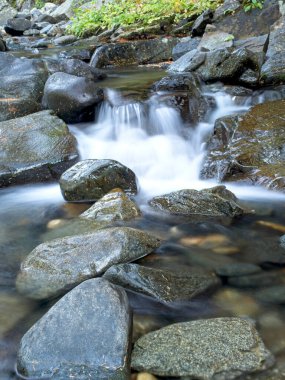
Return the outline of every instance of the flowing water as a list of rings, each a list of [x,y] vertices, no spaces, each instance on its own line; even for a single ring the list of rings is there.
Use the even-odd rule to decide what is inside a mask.
[[[279,238],[285,231],[285,196],[254,187],[228,186],[231,190],[245,202],[249,208],[255,208],[256,212],[232,223],[225,221],[220,225],[208,223],[186,223],[179,225],[174,221],[152,216],[146,202],[153,196],[187,188],[201,189],[215,185],[213,181],[200,181],[199,176],[206,149],[206,141],[217,118],[239,112],[244,112],[253,104],[282,96],[278,91],[260,92],[250,97],[236,98],[226,94],[221,86],[203,88],[205,94],[214,98],[217,105],[198,126],[185,125],[178,111],[165,104],[163,94],[150,92],[149,88],[154,81],[164,76],[164,72],[158,70],[145,72],[113,72],[105,82],[105,101],[97,111],[95,122],[69,126],[76,137],[81,158],[115,159],[129,167],[136,173],[139,185],[139,193],[136,200],[144,212],[144,216],[128,225],[151,231],[166,240],[155,254],[140,260],[143,265],[162,268],[199,267],[210,269],[233,261],[259,264],[277,247],[273,258],[263,270],[259,283],[252,283],[248,286],[227,283],[214,295],[186,303],[163,305],[145,297],[130,293],[130,298],[135,314],[134,324],[136,335],[173,322],[214,316],[243,315],[257,319],[263,338],[282,363],[285,349],[285,308],[258,301],[255,296],[258,286],[276,284],[276,278],[285,283],[285,272],[273,263],[275,254],[280,253]],[[46,233],[60,225],[62,220],[75,218],[89,205],[73,205],[64,203],[57,183],[16,187],[1,190],[0,233],[0,379],[16,379],[13,370],[18,342],[22,335],[44,312],[49,306],[29,301],[18,295],[14,287],[15,278],[21,261],[34,247],[42,242]],[[227,254],[213,253],[219,252],[220,244],[214,237],[223,234],[231,242]],[[210,240],[206,245],[203,238],[211,236]]]

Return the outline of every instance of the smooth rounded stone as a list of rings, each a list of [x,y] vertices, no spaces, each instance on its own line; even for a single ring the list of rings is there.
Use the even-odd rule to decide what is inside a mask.
[[[220,284],[220,281],[214,273],[196,269],[192,271],[175,272],[146,267],[136,264],[121,264],[110,268],[104,273],[104,278],[115,284],[119,285],[127,289],[153,297],[163,302],[183,301],[192,299],[205,293],[210,292],[217,288]]]
[[[50,111],[42,111],[22,118],[13,119],[6,121],[0,123],[1,164],[0,169],[0,187],[23,183],[30,183],[46,181],[54,179],[58,179],[60,175],[76,161],[78,155],[75,138],[70,133],[65,123]]]
[[[75,43],[78,39],[79,38],[73,35],[66,35],[64,36],[58,37],[53,40],[53,43],[56,45],[62,46],[74,43],[74,41]]]
[[[213,188],[201,190],[200,191],[187,189],[152,198],[149,203],[151,207],[158,211],[162,211],[176,215],[189,216],[200,216],[205,218],[226,216],[231,217],[241,216],[245,212],[237,203],[237,198],[224,186],[218,186]]]
[[[17,278],[17,287],[20,292],[30,298],[39,299],[44,299],[57,296],[67,291],[83,281],[89,278],[95,277],[105,272],[112,265],[134,261],[150,253],[161,244],[159,239],[142,231],[126,227],[114,227],[93,232],[54,240],[40,245],[33,250],[22,263],[20,272]]]
[[[174,47],[172,51],[172,57],[174,61],[175,61],[184,55],[192,50],[197,49],[198,46],[201,40],[201,38],[199,37],[193,37],[195,38],[189,37],[183,37],[185,38],[181,38],[177,44]]]
[[[250,274],[237,277],[232,277],[228,278],[228,284],[232,286],[243,288],[258,288],[270,286],[274,285],[285,284],[285,277],[283,272],[279,270],[279,271],[273,270],[275,271],[263,271],[259,273]]]
[[[215,318],[174,324],[148,334],[139,339],[135,344],[132,354],[132,368],[138,371],[146,371],[159,376],[182,377],[186,379],[198,378],[202,380],[214,379],[219,380],[231,380],[250,373],[265,370],[273,364],[274,360],[273,356],[266,348],[252,322],[239,318]]]
[[[228,277],[236,277],[254,274],[260,272],[261,272],[261,268],[258,265],[246,263],[238,263],[228,264],[217,269],[216,272],[219,276]]]
[[[136,178],[134,173],[128,168],[114,160],[98,160],[90,159],[88,160],[80,161],[64,173],[63,174],[60,179],[60,185],[63,196],[68,201],[73,201],[77,202],[82,201],[96,201],[113,189],[120,188],[130,195],[134,195],[137,193]]]
[[[37,29],[29,29],[23,32],[24,37],[25,36],[39,36],[41,34],[39,30]]]
[[[81,284],[59,300],[22,338],[18,352],[17,369],[21,375],[30,378],[45,379],[49,378],[64,380],[71,378],[83,380],[91,379],[114,380],[128,380],[130,375],[129,363],[131,324],[131,317],[126,293],[103,279],[91,279]]]
[[[98,87],[96,83],[83,77],[79,77],[61,72],[56,73],[51,75],[45,84],[44,91],[43,103],[46,108],[51,109],[66,122],[75,122],[88,120],[94,116],[94,106],[103,100],[103,91]]]
[[[115,189],[104,196],[86,211],[80,215],[80,218],[91,220],[111,222],[111,221],[122,220],[130,220],[137,217],[141,216],[141,212],[135,202],[129,199],[129,198],[123,191],[119,189]]]
[[[283,285],[271,286],[270,286],[255,293],[256,298],[260,301],[268,303],[277,304],[285,304],[285,284],[281,284]]]
[[[151,374],[146,372],[141,372],[143,373],[139,373],[136,378],[136,380],[157,380],[157,378]]]
[[[6,32],[7,33],[13,36],[18,36],[23,35],[23,32],[29,29],[31,29],[32,25],[31,21],[26,19],[20,18],[13,18],[8,20],[4,28]]]

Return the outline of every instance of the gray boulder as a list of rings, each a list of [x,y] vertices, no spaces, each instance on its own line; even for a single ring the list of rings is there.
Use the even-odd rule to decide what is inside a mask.
[[[173,73],[178,72],[189,72],[194,71],[197,69],[205,62],[206,58],[206,54],[205,52],[201,52],[196,49],[193,49],[179,58],[174,63],[169,66],[168,71]]]
[[[135,264],[122,264],[109,268],[104,275],[104,278],[111,282],[127,289],[153,297],[163,302],[182,301],[190,300],[200,295],[211,291],[217,288],[220,284],[218,277],[212,272],[203,271],[196,268],[191,271],[174,272],[172,271],[150,268]]]
[[[192,27],[192,36],[202,36],[205,30],[207,25],[211,23],[213,18],[213,12],[210,10],[206,10],[196,19]]]
[[[53,11],[51,13],[52,16],[55,17],[65,16],[70,19],[71,18],[75,16],[75,9],[79,8],[79,6],[83,4],[82,3],[80,0],[66,0],[61,4]]]
[[[103,92],[94,81],[89,80],[84,77],[80,77],[60,72],[51,75],[45,84],[43,102],[44,107],[52,110],[65,121],[69,123],[89,120],[93,120],[94,116],[95,105],[96,105],[103,100]]]
[[[0,26],[4,26],[6,23],[8,19],[12,18],[17,14],[17,10],[12,7],[6,0],[0,0]]]
[[[192,38],[190,37],[183,37],[185,38],[181,38],[177,44],[174,47],[172,51],[172,57],[174,61],[175,61],[188,52],[197,48],[200,42],[201,38],[197,37]]]
[[[150,253],[160,245],[160,241],[156,238],[142,231],[126,227],[116,227],[85,234],[57,239],[40,245],[33,250],[22,263],[20,272],[17,278],[17,287],[20,292],[30,298],[39,299],[45,299],[57,296],[66,292],[80,283],[85,280],[99,275],[103,273],[111,266],[115,264],[124,263],[136,260]]]
[[[23,32],[29,29],[31,29],[32,24],[31,21],[23,18],[13,18],[8,20],[4,28],[6,32],[7,33],[13,36],[19,36],[23,35]]]
[[[221,31],[217,30],[216,28],[211,25],[208,25],[199,44],[197,48],[199,50],[207,50],[209,51],[218,49],[229,48],[233,46],[233,44],[234,36],[228,33]]]
[[[128,194],[133,195],[137,194],[136,178],[134,173],[128,168],[114,160],[90,160],[80,161],[62,175],[60,179],[60,185],[63,196],[68,201],[96,201],[113,189],[120,188]]]
[[[174,324],[148,334],[140,338],[135,344],[132,354],[132,367],[137,371],[145,371],[159,376],[182,377],[186,379],[217,380],[231,380],[266,369],[272,365],[274,361],[272,354],[266,349],[252,322],[239,318],[215,318],[217,319],[200,320]]]
[[[234,41],[234,47],[238,49],[244,48],[249,54],[253,63],[258,69],[258,71],[260,71],[265,59],[265,55],[268,48],[269,38],[269,36],[270,35],[266,34],[261,36],[238,40]]]
[[[76,140],[70,133],[65,123],[49,111],[43,111],[24,117],[10,120],[0,123],[1,164],[0,169],[0,187],[22,183],[40,182],[54,179],[58,179],[62,172],[71,166],[77,158]]]
[[[131,317],[127,297],[124,291],[102,279],[93,279],[84,282],[58,301],[24,336],[21,341],[18,353],[17,369],[22,376],[39,379],[50,378],[61,380],[72,378],[83,380],[91,379],[112,380],[128,380],[130,375],[129,360],[130,351]]]
[[[226,216],[231,217],[235,217],[243,214],[243,210],[237,203],[237,198],[224,186],[218,186],[213,188],[201,190],[200,191],[187,189],[155,197],[149,203],[151,207],[158,211],[163,211],[172,214],[184,216],[200,217],[205,218]]]

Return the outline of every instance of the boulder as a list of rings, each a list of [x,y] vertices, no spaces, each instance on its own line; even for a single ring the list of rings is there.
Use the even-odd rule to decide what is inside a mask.
[[[52,13],[51,11],[51,16],[56,17],[65,16],[70,19],[71,18],[75,16],[75,9],[79,8],[79,6],[83,4],[82,3],[80,0],[67,0],[60,4]]]
[[[189,37],[183,37],[185,38],[181,38],[177,44],[173,47],[172,53],[172,57],[174,61],[175,61],[188,52],[197,48],[201,40],[201,38],[199,37],[193,37],[195,38]]]
[[[213,14],[214,13],[210,10],[206,10],[196,19],[192,27],[192,35],[193,37],[198,36],[202,36],[206,28],[206,26],[212,22]]]
[[[213,18],[213,22],[217,22],[225,18],[227,14],[228,15],[231,15],[241,8],[241,5],[240,0],[224,0],[223,4],[221,5],[215,10]]]
[[[1,37],[0,35],[0,52],[2,52],[6,51],[6,45],[4,41]]]
[[[43,102],[44,107],[52,110],[65,121],[69,123],[79,122],[80,121],[93,120],[94,116],[95,106],[96,105],[103,100],[103,92],[94,81],[92,81],[84,77],[80,77],[60,72],[51,75],[45,84]]]
[[[184,216],[200,217],[204,218],[219,217],[223,216],[234,217],[242,215],[244,211],[237,203],[237,198],[224,186],[218,186],[213,188],[201,190],[200,191],[187,189],[174,192],[168,194],[155,197],[149,202],[150,206],[159,211],[163,211],[167,213]]]
[[[269,38],[269,36],[270,35],[266,34],[261,36],[238,40],[234,41],[234,47],[237,49],[246,49],[246,50],[249,54],[253,62],[258,69],[258,71],[260,71],[265,59],[265,55],[268,48]]]
[[[130,375],[129,360],[130,352],[131,316],[126,293],[103,279],[92,279],[84,282],[58,301],[22,338],[18,353],[17,369],[21,376],[40,379],[47,378],[65,379],[69,378],[84,379],[128,380]]]
[[[252,322],[239,318],[214,318],[174,324],[147,334],[139,339],[135,344],[132,354],[132,368],[138,371],[146,371],[164,377],[179,377],[206,380],[210,379],[221,380],[229,380],[243,377],[247,374],[265,370],[273,364],[274,360],[272,355],[266,348]]]
[[[114,190],[105,195],[86,211],[80,215],[80,218],[91,220],[99,221],[110,222],[118,220],[130,220],[140,216],[141,213],[138,207],[134,201],[130,200],[128,196],[120,189],[114,189]]]
[[[0,26],[4,26],[6,24],[7,20],[12,18],[17,14],[17,10],[12,7],[6,0],[1,0],[0,3]]]
[[[104,275],[104,278],[113,283],[132,291],[140,293],[157,299],[162,302],[183,301],[188,301],[200,295],[211,292],[219,286],[220,282],[217,276],[212,272],[203,271],[196,268],[191,271],[174,272],[169,270],[165,270],[150,268],[135,264],[122,264],[110,267]]]
[[[198,68],[205,62],[206,58],[206,54],[205,52],[201,52],[196,49],[193,49],[187,53],[182,56],[169,66],[168,71],[173,73],[178,72],[189,72],[194,71]]]
[[[60,185],[63,196],[68,201],[73,201],[77,202],[82,201],[96,201],[106,194],[110,191],[118,187],[125,191],[127,194],[134,195],[137,193],[136,178],[134,173],[128,168],[114,160],[94,160],[90,159],[88,160],[80,161],[62,175],[60,179]]]
[[[4,28],[6,32],[7,33],[13,36],[19,36],[23,35],[23,32],[29,29],[31,29],[32,24],[31,21],[23,18],[11,18],[13,19],[8,19]]]
[[[23,183],[39,182],[58,179],[61,174],[74,163],[77,158],[76,140],[70,133],[64,122],[49,111],[42,111],[31,115],[3,122],[0,122],[1,164],[0,171],[0,187]]]
[[[76,36],[72,35],[66,35],[64,36],[58,37],[53,40],[54,45],[61,46],[63,46],[71,44],[77,41],[79,39]]]
[[[199,50],[208,50],[208,51],[226,48],[231,48],[233,45],[234,36],[228,33],[221,31],[217,30],[216,28],[209,24],[206,28],[205,32],[197,48]]]
[[[142,231],[126,227],[114,227],[93,232],[54,240],[40,245],[33,250],[22,263],[20,272],[17,278],[17,287],[20,292],[30,298],[37,299],[45,299],[57,296],[66,292],[85,280],[99,275],[103,273],[110,267],[115,264],[124,263],[136,260],[150,253],[160,245],[160,241],[156,238]]]
[[[158,39],[127,42],[125,43],[115,43],[107,44],[97,48],[91,60],[90,64],[92,67],[101,68],[108,66],[120,66],[156,63],[169,60],[172,55],[172,50],[177,42],[177,38],[162,38]]]

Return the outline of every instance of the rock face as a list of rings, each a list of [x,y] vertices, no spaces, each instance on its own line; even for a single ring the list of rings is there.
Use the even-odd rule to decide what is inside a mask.
[[[214,273],[210,272],[193,270],[193,272],[187,271],[180,273],[150,268],[135,264],[120,264],[122,265],[113,266],[106,271],[104,278],[115,284],[119,285],[127,289],[153,297],[161,301],[165,302],[189,300],[202,294],[213,290],[221,283]]]
[[[70,133],[65,123],[49,111],[42,111],[22,118],[9,120],[0,123],[1,162],[0,171],[0,187],[22,183],[36,182],[49,180],[57,178],[69,167],[74,163],[77,158],[76,140]]]
[[[217,319],[199,320],[171,325],[141,337],[136,343],[132,355],[132,367],[138,371],[146,371],[156,375],[163,376],[193,378],[204,380],[212,379],[217,380],[231,380],[250,373],[264,370],[273,364],[273,358],[271,354],[265,347],[253,324],[240,318],[215,318]]]
[[[114,264],[130,262],[138,259],[150,253],[160,245],[160,241],[156,238],[139,230],[126,227],[115,227],[86,234],[57,239],[40,245],[33,250],[22,263],[20,272],[17,279],[17,286],[20,292],[31,298],[38,299],[44,299],[56,296],[65,292],[85,280],[97,276],[101,274]]]
[[[255,106],[243,116],[236,117],[234,121],[224,124],[219,123],[215,129],[214,134],[209,146],[211,150],[206,160],[203,173],[204,177],[211,178],[218,176],[219,180],[238,180],[253,184],[263,185],[271,189],[278,189],[284,191],[285,186],[284,157],[284,136],[285,100],[279,100],[260,104]]]
[[[60,72],[57,72],[49,77],[45,85],[43,103],[45,107],[51,109],[60,117],[65,121],[69,123],[93,119],[95,106],[98,103],[103,100],[103,91],[98,87],[96,83],[86,78],[72,75]]]
[[[201,190],[201,191],[186,189],[153,198],[149,203],[155,210],[162,211],[176,215],[189,216],[214,217],[226,216],[231,217],[242,215],[243,211],[236,202],[237,200],[233,193],[232,193],[223,186],[218,186],[213,188]]]
[[[23,34],[26,30],[30,29],[32,25],[31,21],[24,18],[14,18],[7,20],[7,22],[4,29],[9,34],[13,36],[18,36],[23,35]]]
[[[65,199],[69,201],[95,201],[99,199],[110,191],[115,188],[120,188],[128,194],[134,195],[137,191],[135,174],[128,168],[116,161],[112,160],[84,160],[76,164],[62,175],[60,179],[60,185],[62,193]]]
[[[19,350],[17,367],[20,374],[27,377],[36,378],[48,378],[65,379],[70,378],[83,379],[122,380],[129,380],[129,362],[131,323],[131,319],[127,296],[124,291],[114,286],[104,279],[92,279],[84,282],[58,301],[22,338]]]
[[[98,201],[86,211],[80,215],[80,218],[99,221],[109,222],[117,220],[129,220],[137,217],[141,215],[141,213],[138,207],[121,189],[115,189],[107,194]]]
[[[172,55],[172,50],[178,40],[174,38],[164,38],[158,39],[150,40],[108,44],[102,46],[97,49],[92,57],[90,64],[92,67],[101,68],[108,66],[120,66],[136,64],[156,63],[169,60]]]

